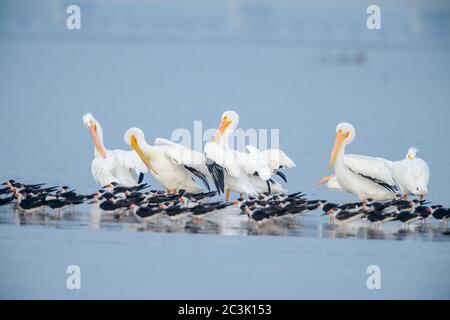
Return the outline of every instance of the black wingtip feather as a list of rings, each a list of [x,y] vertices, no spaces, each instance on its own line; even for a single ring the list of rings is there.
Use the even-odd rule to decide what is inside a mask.
[[[211,175],[213,181],[217,190],[218,194],[224,193],[224,168],[219,165],[211,159],[207,158],[206,164],[207,168]]]
[[[277,171],[276,174],[277,175],[282,178],[285,182],[286,183],[287,183],[287,179],[285,174],[283,172],[279,171]]]
[[[184,167],[194,175],[202,181],[206,188],[210,191],[210,187],[206,176],[201,172],[193,168],[186,165]]]
[[[399,192],[397,186],[393,185],[389,185],[389,184],[379,179],[368,176],[355,171],[350,168],[351,171],[377,184],[383,187],[389,191],[393,193]]]

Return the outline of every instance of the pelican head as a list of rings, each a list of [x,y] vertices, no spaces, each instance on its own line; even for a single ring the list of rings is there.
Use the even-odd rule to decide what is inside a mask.
[[[101,158],[106,159],[107,156],[106,151],[103,145],[103,133],[102,128],[99,123],[93,116],[91,113],[86,113],[88,114],[83,115],[83,122],[86,127],[87,127],[91,134],[96,151],[97,151]]]
[[[413,160],[416,156],[416,155],[419,150],[415,147],[410,147],[408,150],[407,154],[405,158],[407,160]]]
[[[148,145],[146,141],[144,133],[141,129],[133,127],[127,130],[124,135],[124,139],[127,144],[132,147],[142,160],[147,167],[156,174],[156,172],[153,167],[150,160],[148,155],[143,151]]]
[[[336,128],[336,137],[334,146],[330,156],[329,168],[331,168],[334,164],[337,156],[343,148],[353,142],[356,135],[356,131],[352,125],[348,123],[343,122],[338,124]]]
[[[220,125],[215,135],[212,139],[212,142],[219,142],[224,134],[233,132],[237,127],[239,122],[239,115],[234,111],[227,111],[222,114]]]

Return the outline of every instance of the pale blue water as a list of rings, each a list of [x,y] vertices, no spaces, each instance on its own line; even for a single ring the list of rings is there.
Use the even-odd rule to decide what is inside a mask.
[[[241,128],[280,129],[281,148],[297,163],[297,167],[287,172],[290,191],[305,191],[312,198],[323,198],[335,201],[353,201],[353,196],[316,188],[313,182],[329,172],[326,167],[336,124],[344,120],[356,126],[357,137],[348,152],[380,156],[393,160],[403,158],[409,146],[417,146],[431,169],[429,201],[450,206],[447,184],[450,179],[448,119],[450,115],[450,5],[440,1],[382,2],[382,31],[368,31],[365,25],[367,1],[350,1],[345,4],[302,2],[200,1],[189,4],[182,2],[121,2],[81,1],[82,27],[80,31],[65,30],[65,1],[45,1],[33,5],[27,1],[3,1],[0,6],[0,178],[69,185],[81,192],[90,192],[97,188],[89,173],[93,150],[89,135],[81,121],[83,113],[91,111],[103,125],[107,148],[126,148],[122,134],[131,126],[141,127],[150,139],[169,136],[177,128],[193,129],[194,120],[202,120],[204,128],[215,128],[223,111],[234,108],[241,115]],[[382,298],[450,298],[449,278],[439,276],[449,266],[448,235],[442,235],[434,223],[424,232],[398,233],[400,225],[386,226],[375,239],[357,226],[342,236],[326,228],[326,221],[316,214],[300,220],[293,230],[269,230],[267,234],[290,235],[295,237],[244,237],[249,232],[243,220],[198,232],[237,235],[234,239],[211,235],[190,235],[184,228],[147,230],[132,222],[99,221],[84,207],[74,216],[58,220],[36,217],[27,221],[27,227],[16,226],[17,217],[1,208],[1,258],[0,297],[23,297],[126,297],[117,288],[136,293],[127,297],[207,298],[206,283],[201,276],[205,262],[224,276],[211,291],[212,297],[269,298],[341,297]],[[116,270],[104,271],[103,277],[120,278],[115,284],[90,276],[90,289],[74,294],[64,289],[64,278],[55,292],[53,285],[55,271],[66,277],[62,265],[70,260],[81,260],[87,270],[119,260],[121,270],[132,270],[132,261],[145,266],[155,261],[152,276],[167,275],[169,264],[184,265],[187,258],[199,252],[208,254],[188,263],[190,272],[198,281],[198,290],[178,279],[155,285],[150,292],[128,271],[129,283]],[[382,291],[374,294],[365,288],[365,266],[368,262],[387,266],[387,282]],[[254,270],[262,267],[261,275],[269,279],[264,285],[246,282],[249,268]],[[171,257],[163,253],[166,242],[176,249]],[[43,271],[42,277],[26,276],[35,268]],[[341,276],[347,274],[359,274],[361,281]],[[314,269],[325,266],[337,266],[322,272]],[[310,262],[308,271],[300,271],[306,260]],[[169,231],[181,234],[173,235],[150,231]],[[276,253],[276,260],[260,247]],[[281,273],[283,278],[278,281],[272,277]],[[320,248],[317,254],[305,248]],[[156,246],[145,255],[147,246]],[[347,287],[346,295],[337,289]],[[329,283],[336,290],[326,290]]]

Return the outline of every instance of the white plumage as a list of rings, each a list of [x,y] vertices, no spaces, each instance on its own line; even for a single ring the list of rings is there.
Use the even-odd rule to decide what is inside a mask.
[[[428,193],[428,185],[430,177],[430,171],[426,162],[422,159],[416,157],[417,149],[413,147],[409,149],[405,159],[393,163],[392,170],[395,181],[401,192],[406,197],[409,195],[414,195],[422,197]]]
[[[94,158],[91,164],[91,172],[94,180],[102,186],[104,186],[114,182],[126,187],[136,186],[144,176],[142,175],[148,171],[141,159],[132,151],[116,150],[109,150],[104,147],[102,127],[92,114],[88,113],[83,116],[83,122],[90,131],[94,145]]]
[[[282,159],[275,159],[275,151],[267,151],[263,153],[251,149],[246,152],[242,152],[231,149],[229,145],[229,137],[237,127],[239,122],[239,115],[233,111],[227,111],[222,115],[220,125],[212,141],[205,145],[205,152],[208,169],[215,184],[218,191],[226,193],[226,198],[228,201],[230,192],[245,193],[251,195],[268,191],[270,184],[274,186],[274,191],[285,191],[271,179],[273,173],[270,162],[278,161],[275,165],[277,171],[280,166],[279,161],[284,161],[290,166],[294,165],[291,160],[286,160],[287,156]],[[282,158],[283,154],[279,151],[278,158]]]
[[[226,194],[226,199],[229,200],[229,193],[232,192],[243,193],[251,195],[257,195],[257,190],[250,180],[249,174],[245,171],[243,166],[241,166],[242,162],[242,158],[237,151],[233,150],[226,146],[213,142],[208,142],[205,146],[204,150],[206,158],[206,162],[213,181],[219,193],[224,191]]]
[[[202,168],[200,164],[196,163],[203,155],[165,139],[158,138],[156,141],[157,145],[152,146],[147,143],[143,131],[137,128],[129,128],[124,135],[125,142],[131,146],[146,165],[153,176],[163,187],[173,193],[181,189],[194,193],[203,191],[203,189],[196,184],[193,178],[195,176],[201,179],[207,186],[207,180],[202,175],[199,169],[204,172],[207,170]]]
[[[329,167],[334,169],[337,183],[344,190],[355,195],[361,200],[372,198],[376,200],[388,200],[394,198],[397,189],[391,171],[392,162],[381,158],[358,155],[354,155],[348,158],[345,154],[345,149],[355,138],[356,132],[353,126],[347,123],[340,123],[336,129],[336,138],[334,147],[331,154]]]
[[[249,176],[250,182],[254,187],[256,189],[257,193],[266,193],[273,194],[282,193],[286,193],[289,191],[281,185],[281,184],[276,181],[272,179],[269,181],[264,181],[260,178],[256,176]],[[267,184],[270,184],[270,191],[269,189],[269,185]]]
[[[172,159],[177,164],[184,167],[192,172],[194,172],[196,177],[200,178],[207,189],[209,190],[210,188],[207,180],[211,178],[208,170],[206,166],[206,162],[204,154],[200,152],[191,149],[169,140],[162,138],[156,138],[154,142],[155,146],[160,146],[164,147],[164,151],[168,157]]]
[[[373,177],[377,177],[388,184],[394,187],[395,183],[392,174],[392,166],[393,162],[389,160],[383,158],[377,157],[372,157],[363,155],[353,154],[344,154],[344,162],[345,166],[351,169],[352,171],[362,173],[367,176]],[[339,191],[343,191],[337,180],[335,174],[331,175],[332,176],[327,176],[320,180],[317,184],[318,185],[325,183],[329,189]]]
[[[254,146],[248,144],[245,148],[247,154],[252,157],[252,160],[258,163],[262,164],[263,170],[269,169],[270,176],[279,175],[287,183],[286,177],[280,170],[284,168],[291,168],[295,167],[295,163],[281,150],[277,149],[272,149],[261,151]],[[251,176],[250,179],[252,183],[257,189],[258,193],[262,193],[262,192],[275,194],[276,193],[286,193],[288,190],[284,188],[277,182],[271,178],[268,180],[264,180],[257,176]]]

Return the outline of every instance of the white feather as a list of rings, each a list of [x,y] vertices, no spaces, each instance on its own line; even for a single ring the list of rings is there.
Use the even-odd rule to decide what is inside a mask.
[[[163,149],[167,156],[169,157],[178,164],[185,165],[195,169],[200,172],[207,177],[209,177],[209,173],[206,166],[205,161],[205,156],[201,153],[190,149],[172,141],[162,138],[156,138],[154,142],[155,146],[164,146],[165,148]]]
[[[405,159],[393,163],[392,172],[393,170],[393,176],[401,192],[406,195],[424,195],[428,193],[428,185],[430,177],[430,170],[426,162],[422,159],[416,157],[416,152],[419,151],[415,148],[410,148]]]
[[[348,167],[353,171],[382,181],[394,187],[395,182],[392,176],[392,161],[387,160],[383,158],[377,157],[372,157],[363,155],[353,154],[345,154],[344,157],[344,164]]]

